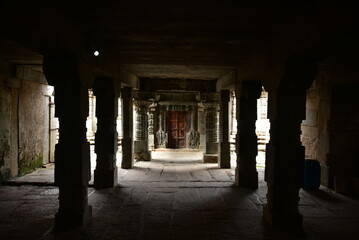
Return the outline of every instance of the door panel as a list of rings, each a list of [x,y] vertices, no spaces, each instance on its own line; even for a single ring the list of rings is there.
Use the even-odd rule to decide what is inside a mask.
[[[168,126],[170,127],[169,132],[170,132],[169,137],[169,148],[185,148],[186,146],[186,112],[184,111],[169,111],[168,114],[168,122],[169,122]]]

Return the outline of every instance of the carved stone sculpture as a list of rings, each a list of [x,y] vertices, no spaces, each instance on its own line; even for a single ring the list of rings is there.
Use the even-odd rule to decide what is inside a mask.
[[[162,130],[158,130],[156,134],[158,143],[158,147],[166,147],[167,145],[167,133]]]
[[[189,134],[189,148],[197,148],[198,150],[200,143],[200,133],[196,130],[192,130]]]

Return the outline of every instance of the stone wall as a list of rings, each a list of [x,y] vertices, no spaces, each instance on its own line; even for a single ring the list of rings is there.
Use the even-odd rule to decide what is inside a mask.
[[[50,92],[47,85],[40,84],[35,82],[27,81],[22,81],[22,88],[19,89],[19,161],[20,175],[32,171],[34,168],[42,166],[42,164],[49,162],[49,125],[50,121],[49,114],[49,104],[50,100],[49,98]]]
[[[0,75],[0,182],[5,179],[11,176],[16,175],[16,172],[11,170],[13,169],[11,159],[12,155],[12,143],[11,139],[12,131],[11,132],[12,126],[12,104],[11,106],[13,91],[7,87],[7,81],[8,75]],[[17,165],[13,167],[17,168]]]
[[[330,118],[331,100],[331,87],[325,74],[320,74],[315,80],[310,88],[307,92],[306,111],[306,119],[302,123],[302,134],[301,138],[303,146],[305,146],[305,155],[306,159],[314,159],[319,161],[321,166],[321,183],[326,186],[329,186],[329,167],[327,156],[329,152],[329,131],[328,126]]]
[[[50,156],[50,104],[50,96],[52,93],[52,88],[39,82],[10,77],[10,75],[0,75],[0,182],[11,177],[29,172],[42,165],[49,162]]]

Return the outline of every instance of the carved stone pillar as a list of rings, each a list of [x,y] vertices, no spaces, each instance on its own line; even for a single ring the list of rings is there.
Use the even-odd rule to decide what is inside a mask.
[[[148,107],[151,103],[147,101],[136,101],[134,102],[136,115],[135,126],[135,134],[134,151],[134,155],[135,159],[140,160],[149,161],[150,159],[150,155],[148,149],[148,117],[147,113],[148,111]]]
[[[155,148],[154,131],[156,125],[155,121],[156,111],[156,105],[157,104],[153,103],[149,106],[148,117],[148,145],[149,151],[153,151]]]
[[[44,56],[43,65],[44,72],[49,83],[55,87],[55,115],[59,120],[59,141],[55,149],[55,183],[59,189],[59,208],[55,218],[55,229],[59,231],[86,224],[91,217],[91,206],[88,205],[87,189],[90,178],[90,146],[86,138],[86,121],[88,114],[89,107],[88,102],[88,88],[84,86],[83,78],[80,78],[79,63],[78,58],[71,56]]]
[[[230,168],[230,153],[229,132],[229,111],[230,91],[228,90],[221,90],[220,93],[220,103],[219,124],[219,151],[218,149],[219,155],[219,164],[220,168]]]
[[[128,169],[133,168],[133,88],[131,87],[126,87],[122,88],[122,120],[123,128],[122,151],[122,162],[121,167],[125,169]]]
[[[191,130],[188,135],[188,147],[192,149],[198,149],[200,144],[200,134],[198,130],[198,106],[192,106],[191,117]]]
[[[116,86],[112,78],[96,78],[93,89],[97,99],[96,109],[97,125],[97,131],[95,137],[95,151],[97,155],[97,159],[96,168],[94,172],[94,186],[97,188],[114,187],[117,183],[117,176],[116,155],[118,147],[118,135],[116,125],[118,113],[118,100],[119,92],[115,91],[121,86]]]
[[[237,125],[238,129],[237,134],[236,148],[237,158],[237,165],[235,175],[235,182],[237,186],[251,188],[255,189],[258,188],[258,173],[256,169],[257,144],[257,136],[255,131],[256,127],[257,111],[257,100],[260,96],[261,92],[261,83],[258,81],[248,81],[244,82],[238,82],[236,86],[237,94],[237,119],[239,124]]]
[[[263,216],[266,221],[274,227],[283,228],[291,231],[298,232],[302,231],[302,217],[298,210],[299,195],[299,189],[302,187],[305,150],[300,141],[301,128],[301,122],[305,117],[306,91],[313,81],[316,74],[316,66],[305,59],[293,60],[287,62],[282,80],[276,88],[267,88],[269,93],[268,102],[268,113],[271,124],[270,135],[270,141],[267,145],[266,158],[265,180],[268,186],[267,201],[268,202],[263,211]]]
[[[205,103],[206,119],[206,149],[204,157],[204,162],[207,163],[218,163],[218,104],[216,103]]]
[[[157,143],[157,147],[161,148],[165,148],[167,147],[168,137],[165,127],[165,120],[166,122],[165,113],[165,106],[159,106],[159,113],[158,117],[159,121],[159,128],[157,132],[156,133]]]

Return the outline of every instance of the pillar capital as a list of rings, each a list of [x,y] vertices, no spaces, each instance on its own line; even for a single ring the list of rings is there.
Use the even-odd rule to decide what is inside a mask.
[[[262,85],[260,81],[239,81],[236,85],[236,98],[249,99],[258,99],[260,96],[262,89]]]
[[[144,100],[134,100],[133,102],[135,109],[136,112],[147,112],[148,109],[152,103],[152,102]]]
[[[95,96],[102,96],[115,97],[119,97],[121,93],[121,83],[116,81],[112,78],[108,77],[96,77],[92,88],[93,88],[93,92]]]
[[[51,55],[45,55],[43,59],[43,70],[47,80],[50,85],[57,87],[66,87],[71,86],[80,85],[88,89],[93,85],[94,77],[94,73],[92,68],[87,64],[81,60],[76,56],[72,54],[67,54],[63,54]]]

